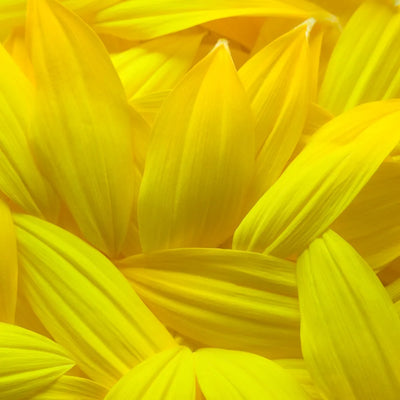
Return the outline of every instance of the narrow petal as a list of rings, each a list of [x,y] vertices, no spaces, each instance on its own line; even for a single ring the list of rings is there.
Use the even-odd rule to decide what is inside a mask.
[[[313,241],[309,248],[298,259],[298,279],[301,314],[301,335],[303,355],[311,374],[316,382],[327,394],[329,398],[355,400],[361,399],[370,400],[382,399],[389,400],[398,399],[400,388],[400,371],[398,367],[398,361],[400,357],[400,321],[389,295],[370,267],[349,244],[332,231],[328,231],[320,238]]]
[[[298,254],[305,249],[310,242],[327,229],[332,222],[344,211],[400,140],[400,132],[397,128],[400,123],[400,101],[392,100],[362,105],[333,119],[314,134],[309,144],[288,167],[277,181],[254,206],[243,220],[234,235],[233,248],[269,253],[282,258]]]
[[[82,20],[52,0],[30,0],[28,10],[28,39],[37,85],[36,107],[33,128],[33,147],[41,168],[70,210],[86,239],[108,255],[117,255],[125,239],[140,180],[140,175],[134,163],[132,136],[135,132],[131,116],[132,111],[128,104],[122,86],[106,51],[98,38]]]
[[[311,87],[318,77],[317,73],[312,73],[312,57],[310,47],[310,32],[315,22],[314,18],[310,19],[277,39],[260,51],[241,67],[239,74],[250,100],[255,120],[256,144],[256,172],[251,188],[251,199],[253,204],[280,175],[298,142],[304,127],[311,103]]]
[[[97,31],[111,34],[135,40],[143,40],[171,33],[213,20],[237,16],[284,16],[292,18],[307,18],[311,17],[331,19],[331,15],[317,6],[303,0],[290,0],[286,1],[272,0],[193,0],[189,2],[185,0],[179,0],[172,3],[168,0],[160,0],[150,3],[144,0],[126,0],[102,10],[96,14],[94,26]]]
[[[152,311],[168,326],[178,333],[204,345],[249,351],[272,357],[295,357],[300,355],[299,340],[299,318],[296,283],[294,277],[294,266],[291,262],[255,253],[218,249],[174,249],[130,257],[117,264],[132,284],[135,290]]]
[[[145,306],[119,271],[103,255],[75,236],[53,225],[32,217],[21,215],[15,215],[22,284],[26,297],[44,325],[56,340],[67,348],[73,355],[79,366],[90,378],[102,384],[110,386],[135,365],[152,354],[174,345],[174,341],[163,326]]]
[[[400,53],[398,49],[400,45],[400,11],[393,5],[385,2],[365,1],[355,12],[343,31],[331,57],[320,92],[319,103],[335,114],[338,114],[359,104],[377,100],[399,97],[400,93]]]
[[[13,323],[15,319],[15,315],[17,299],[18,283],[18,267],[16,241],[14,225],[8,205],[0,199],[0,321],[4,322]]]
[[[73,367],[74,363],[69,357],[64,349],[59,345],[47,338],[32,332],[16,326],[0,322],[0,396],[2,400],[20,400],[31,399],[34,394],[47,386]]]
[[[119,381],[103,400],[175,400],[179,399],[186,400],[195,400],[196,385],[192,353],[187,347],[178,347],[156,354],[134,368]]]
[[[136,97],[131,99],[130,103],[143,117],[151,126],[153,125],[156,117],[163,103],[168,96],[172,90],[166,90],[164,91],[156,92],[140,97]]]
[[[206,400],[218,400],[222,399],[239,400],[258,400],[262,399],[275,400],[308,400],[309,398],[297,382],[284,369],[274,362],[262,357],[249,353],[217,349],[201,349],[194,353],[196,373],[201,390],[204,395]]]
[[[230,56],[225,42],[220,42],[215,49],[190,71],[165,101],[155,124],[139,195],[138,211],[139,229],[142,247],[144,252],[175,247],[203,246],[213,247],[218,245],[231,235],[241,216],[240,210],[253,169],[254,159],[254,134],[249,104]]]

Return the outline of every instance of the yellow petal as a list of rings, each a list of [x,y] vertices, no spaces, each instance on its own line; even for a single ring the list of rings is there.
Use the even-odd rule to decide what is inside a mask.
[[[258,400],[262,399],[275,400],[308,400],[308,397],[298,383],[281,367],[277,364],[265,358],[249,353],[217,349],[202,349],[194,352],[195,367],[198,380],[201,390],[207,400],[218,400],[222,399],[239,400]]]
[[[185,0],[172,2],[168,0],[159,0],[150,3],[145,0],[126,0],[102,10],[96,14],[94,26],[97,31],[137,40],[143,40],[185,29],[199,24],[218,19],[239,16],[284,16],[292,18],[307,18],[311,17],[322,18],[331,18],[330,14],[316,6],[304,0],[291,0],[287,1],[271,0],[193,0],[189,2]]]
[[[363,3],[353,15],[343,31],[331,57],[320,92],[319,103],[334,113],[338,114],[359,104],[376,100],[400,97],[400,53],[398,49],[400,45],[400,12],[395,6],[375,1],[368,1]]]
[[[398,399],[400,387],[400,370],[397,365],[400,355],[400,322],[390,297],[370,267],[349,244],[332,231],[328,231],[322,237],[312,242],[309,248],[298,259],[298,279],[301,316],[301,335],[303,355],[311,374],[316,382],[327,393],[329,398],[336,399],[356,400],[360,399],[371,400],[381,399],[390,400]]]
[[[205,246],[213,247],[220,244],[231,235],[241,216],[240,206],[243,202],[247,186],[252,173],[254,160],[254,136],[250,108],[225,42],[220,42],[216,48],[189,72],[165,101],[155,124],[139,195],[138,211],[139,231],[143,250],[148,251],[174,247]]]
[[[391,100],[362,105],[333,119],[314,134],[309,144],[288,167],[277,181],[254,206],[243,220],[234,235],[233,248],[270,253],[276,256],[285,257],[297,254],[305,249],[310,242],[327,229],[330,225],[352,201],[400,140],[400,131],[396,128],[400,123],[400,101]]]
[[[61,377],[41,392],[31,398],[30,400],[100,400],[104,398],[107,393],[105,388],[87,379],[65,375]]]
[[[53,382],[71,368],[74,364],[65,351],[61,346],[42,336],[32,332],[16,326],[0,322],[0,396],[2,400],[20,400],[31,399],[34,394]]]
[[[168,326],[178,333],[195,341],[210,346],[244,350],[274,357],[300,356],[299,339],[299,318],[296,286],[294,276],[294,266],[291,262],[255,253],[218,249],[174,249],[130,257],[117,263],[123,273],[129,280],[138,294],[154,313]]]
[[[16,305],[17,301],[18,279],[18,267],[16,241],[14,225],[8,205],[0,199],[0,321],[4,322],[13,323],[15,318]]]
[[[145,306],[119,271],[100,253],[78,238],[56,226],[32,217],[15,214],[14,218],[17,228],[17,235],[21,272],[21,279],[26,297],[44,325],[56,340],[67,348],[73,355],[79,366],[90,378],[102,384],[110,386],[135,365],[152,354],[174,345],[174,341],[163,326]]]
[[[127,102],[122,86],[103,45],[91,30],[77,17],[57,3],[49,0],[30,0],[28,10],[28,36],[37,85],[36,112],[33,127],[33,147],[41,168],[69,208],[86,239],[108,255],[117,255],[125,239],[132,208],[134,204],[140,177],[134,162],[131,137],[135,132],[131,116],[132,111]]]
[[[396,258],[400,256],[400,165],[398,161],[392,160],[383,163],[371,179],[350,205],[334,223],[332,227],[336,232],[353,246],[371,266],[378,270]]]
[[[205,31],[198,28],[166,36],[142,43],[125,51],[112,56],[113,63],[120,77],[126,92],[128,98],[138,97],[142,97],[151,93],[172,89],[189,69],[192,65]]]
[[[179,399],[184,400],[195,400],[195,377],[192,353],[187,347],[177,347],[176,348],[164,351],[151,357],[134,368],[119,381],[103,400],[175,400]]]
[[[312,58],[309,41],[310,32],[315,22],[313,18],[274,41],[250,59],[239,71],[239,76],[245,88],[251,102],[252,110],[255,117],[256,147],[256,170],[251,189],[251,199],[253,204],[280,175],[297,144],[303,130],[310,106],[311,98],[310,87],[317,78],[317,74],[312,75]]]
[[[0,129],[1,133],[0,138],[0,190],[8,197],[25,211],[29,213],[54,219],[58,212],[58,206],[55,194],[40,174],[33,159],[26,136],[29,128],[31,114],[32,90],[30,83],[2,46],[0,45]]]

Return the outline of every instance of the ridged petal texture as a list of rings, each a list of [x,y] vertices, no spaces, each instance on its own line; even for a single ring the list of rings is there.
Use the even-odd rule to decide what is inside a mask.
[[[135,365],[155,353],[176,344],[164,327],[152,314],[142,302],[115,266],[99,252],[78,238],[56,226],[33,217],[22,215],[15,215],[22,284],[24,292],[33,309],[52,336],[70,351],[79,366],[89,377],[103,385],[111,386]]]
[[[28,37],[37,86],[33,127],[33,147],[40,167],[66,204],[86,239],[95,246],[109,255],[117,255],[125,241],[130,217],[140,182],[140,175],[135,165],[132,136],[136,127],[132,124],[131,110],[128,104],[121,84],[103,45],[87,25],[61,5],[50,0],[30,0],[28,11]]]
[[[398,361],[400,357],[400,321],[390,297],[370,267],[352,247],[333,231],[329,231],[320,238],[316,239],[298,260],[298,279],[301,316],[301,335],[303,355],[314,379],[326,392],[329,398],[355,400],[398,399],[400,388],[400,372]]]
[[[42,390],[74,366],[74,362],[63,348],[49,339],[33,332],[24,329],[17,326],[0,322],[0,391],[2,400],[20,400],[31,399],[34,394]]]
[[[233,232],[241,217],[241,209],[254,165],[254,133],[249,104],[229,53],[225,42],[220,42],[213,51],[195,66],[165,100],[154,127],[152,141],[149,148],[139,196],[138,211],[139,230],[142,247],[144,252],[176,247],[207,247],[217,246],[226,240]]]
[[[254,253],[220,249],[175,249],[131,257],[122,261],[118,264],[122,272],[130,281],[136,291],[155,314],[168,326],[180,334],[204,345],[251,351],[268,356],[278,356],[295,357],[300,355],[299,336],[299,313],[293,263],[272,257]]]
[[[400,124],[400,101],[392,100],[362,105],[335,118],[326,124],[313,135],[309,143],[293,162],[288,167],[276,182],[260,199],[243,220],[234,235],[233,248],[262,252],[281,257],[286,257],[298,254],[305,249],[311,241],[326,230],[329,226],[345,209],[362,189],[384,160],[396,146],[400,138],[400,130],[392,128]]]

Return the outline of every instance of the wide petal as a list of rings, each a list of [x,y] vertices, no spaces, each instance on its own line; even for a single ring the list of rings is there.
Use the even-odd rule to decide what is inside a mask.
[[[262,399],[275,400],[308,400],[309,398],[297,382],[284,369],[274,362],[262,357],[249,353],[217,349],[202,349],[194,352],[195,365],[196,373],[201,390],[204,395],[206,400],[218,400],[222,399],[239,400],[258,400]]]
[[[282,258],[298,254],[305,249],[311,241],[326,230],[329,226],[346,208],[365,185],[400,140],[400,130],[396,128],[400,123],[400,100],[390,100],[362,105],[333,119],[312,136],[309,144],[288,167],[277,181],[263,196],[249,212],[235,232],[233,243],[233,248],[269,253]]]
[[[195,400],[196,386],[192,353],[187,347],[177,347],[157,354],[138,365],[127,374],[113,387],[104,400],[178,400]]]
[[[175,247],[204,246],[213,247],[218,245],[231,235],[241,216],[241,207],[253,169],[254,159],[254,134],[250,109],[244,90],[240,82],[225,42],[220,42],[215,49],[190,71],[165,101],[159,114],[153,132],[153,136],[148,153],[139,197],[138,210],[139,230],[143,251],[148,251]]]
[[[35,117],[33,123],[33,147],[41,169],[67,205],[86,239],[108,255],[117,255],[125,239],[132,209],[137,194],[140,176],[134,161],[132,134],[136,133],[131,116],[132,111],[127,102],[122,86],[106,51],[98,38],[82,20],[52,0],[30,0],[27,19],[29,44],[37,86]]]
[[[22,400],[31,399],[34,394],[43,389],[54,381],[74,366],[74,362],[69,357],[66,351],[59,345],[47,338],[17,326],[0,322],[0,396],[2,400]]]
[[[397,365],[400,355],[400,321],[389,296],[371,268],[351,246],[331,230],[312,242],[309,248],[298,259],[298,279],[301,316],[301,335],[303,355],[313,378],[327,394],[329,398],[355,400],[361,399],[370,400],[382,399],[389,400],[398,399],[400,388],[400,370]]]
[[[116,267],[101,254],[83,241],[62,229],[33,217],[15,214],[14,218],[17,228],[17,235],[23,290],[32,307],[44,325],[56,340],[67,348],[73,355],[79,366],[90,378],[102,384],[110,386],[135,365],[149,356],[168,347],[174,346],[174,341],[163,326],[152,314],[142,302]]]
[[[297,292],[294,276],[294,263],[261,254],[221,249],[174,249],[129,257],[117,264],[132,284],[135,290],[154,313],[168,326],[181,335],[204,345],[249,351],[272,357],[295,357],[300,355],[299,340],[299,320]]]

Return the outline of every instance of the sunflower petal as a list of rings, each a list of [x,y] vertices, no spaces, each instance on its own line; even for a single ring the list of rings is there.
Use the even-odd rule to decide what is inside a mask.
[[[100,253],[76,237],[62,229],[33,217],[15,214],[14,218],[17,228],[17,235],[22,281],[24,292],[33,309],[53,337],[73,354],[80,368],[92,379],[103,384],[110,386],[136,364],[156,352],[174,345],[174,341],[163,326],[144,305],[117,269]]]
[[[284,369],[274,362],[262,357],[249,353],[217,349],[202,349],[194,352],[195,365],[196,373],[201,390],[207,400],[219,400],[223,398],[233,400],[258,400],[262,399],[275,400],[308,400],[308,397],[298,383]]]
[[[400,357],[400,322],[390,297],[370,267],[349,244],[332,231],[328,231],[322,237],[312,242],[309,248],[298,259],[298,279],[301,314],[301,338],[304,358],[316,383],[332,398],[354,400],[358,399],[373,400],[379,399],[392,400],[398,399],[400,388],[400,371],[398,367],[398,361]]]
[[[152,311],[168,326],[178,333],[195,341],[210,346],[244,350],[275,357],[294,357],[300,355],[299,340],[299,318],[296,283],[294,277],[294,266],[291,262],[260,254],[222,249],[174,249],[130,257],[118,263],[122,272],[132,284],[135,290]]]
[[[244,200],[247,186],[253,170],[254,158],[254,136],[250,108],[225,42],[220,42],[214,50],[192,69],[172,92],[163,105],[155,124],[139,195],[138,212],[139,230],[142,247],[145,252],[173,247],[206,246],[212,247],[220,244],[231,235],[241,216],[240,206]]]
[[[74,363],[69,357],[63,348],[49,339],[32,332],[16,326],[0,322],[0,396],[2,400],[21,400],[30,399],[35,393],[44,388],[73,367]]]
[[[138,365],[122,378],[112,389],[105,398],[105,400],[174,400],[178,399],[187,400],[195,400],[195,395],[196,387],[193,360],[191,351],[185,347],[177,347],[157,354]]]
[[[132,136],[135,128],[132,123],[131,111],[121,84],[107,53],[98,38],[80,19],[57,3],[49,0],[30,0],[28,10],[28,39],[37,85],[36,109],[33,127],[33,147],[41,169],[69,208],[86,239],[108,255],[117,255],[125,239],[132,209],[138,189],[140,175],[134,163]]]
[[[233,248],[267,253],[282,257],[292,256],[304,250],[311,241],[327,229],[356,196],[400,140],[400,130],[396,128],[400,125],[400,101],[392,100],[362,105],[333,119],[314,134],[309,144],[288,167],[277,181],[263,196],[249,212],[235,232],[233,243]]]

